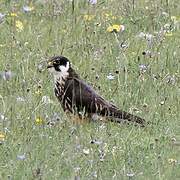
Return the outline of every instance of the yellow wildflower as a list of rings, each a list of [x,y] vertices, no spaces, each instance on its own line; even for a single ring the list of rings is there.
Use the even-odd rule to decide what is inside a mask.
[[[116,16],[112,16],[113,21],[114,20],[118,18]]]
[[[107,32],[113,32],[113,30],[114,30],[112,26],[110,26],[107,28]]]
[[[30,8],[30,12],[31,11],[35,9],[31,4]]]
[[[103,12],[102,15],[106,20],[111,20],[109,19],[116,20],[117,18],[117,16],[116,16],[111,13],[107,13]],[[120,19],[119,16],[118,19]]]
[[[180,21],[180,17],[175,16],[171,16],[171,20],[172,20],[174,24],[176,24]]]
[[[108,20],[110,20],[110,17],[113,15],[110,13],[103,12],[102,15],[103,19]]]
[[[0,132],[0,141],[4,141],[5,139],[5,134],[4,134]]]
[[[166,37],[170,37],[174,35],[173,34],[172,32],[166,32],[165,35]]]
[[[11,15],[9,16],[13,17],[17,17],[18,16],[17,13],[13,13],[15,12],[9,14]]]
[[[36,95],[41,95],[42,93],[43,92],[39,89],[38,88],[35,92]]]
[[[105,17],[109,18],[108,17],[112,14],[105,13],[105,15],[104,13]]]
[[[119,32],[121,28],[121,26],[116,24],[112,26],[115,31]]]
[[[35,119],[35,124],[38,125],[43,125],[44,124],[44,120],[42,118],[38,117]]]
[[[125,28],[124,25],[119,25],[115,24],[111,26],[110,25],[107,29],[107,32],[111,32],[109,33],[113,32],[117,32],[115,33],[122,31],[124,31]]]
[[[86,21],[90,21],[96,16],[92,15],[84,15],[84,20]]]
[[[171,20],[173,21],[177,21],[177,17],[175,16],[171,16]]]
[[[16,27],[18,32],[21,32],[24,28],[24,27],[22,22],[18,20],[15,21],[15,25]]]

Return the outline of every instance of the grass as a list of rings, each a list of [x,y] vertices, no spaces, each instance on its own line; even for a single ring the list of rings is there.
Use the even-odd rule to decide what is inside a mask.
[[[179,103],[179,56],[180,24],[179,15],[180,9],[178,0],[166,1],[137,1],[99,0],[97,4],[93,6],[84,1],[50,1],[46,3],[42,1],[32,1],[33,11],[26,13],[22,12],[23,1],[12,1],[0,1],[0,13],[7,14],[0,26],[0,69],[2,73],[7,69],[13,72],[13,76],[8,80],[0,79],[0,135],[5,137],[0,137],[0,179],[126,179],[180,179],[180,162]],[[123,109],[143,117],[152,124],[144,128],[128,125],[109,123],[93,123],[75,126],[63,112],[53,93],[53,85],[52,78],[44,68],[43,62],[49,57],[60,54],[67,56],[72,62],[73,66],[82,77],[107,99],[116,104]],[[110,33],[106,31],[109,26],[114,24],[121,24],[125,26],[125,31],[117,33]],[[140,32],[149,33],[154,36],[152,43],[145,38],[137,37]],[[141,64],[148,68],[144,73],[138,68]],[[23,29],[15,25],[17,20],[22,21]],[[106,79],[109,72],[115,76],[114,80]],[[166,25],[167,32],[156,34]],[[51,99],[51,104],[41,100],[48,97]],[[47,126],[48,121],[55,122],[54,126]],[[83,15],[91,15],[88,21]],[[9,15],[12,11],[18,16]],[[172,16],[176,16],[176,21],[172,20]],[[37,118],[43,120],[37,123]],[[150,50],[152,55],[147,55]],[[146,51],[146,55],[141,54]]]

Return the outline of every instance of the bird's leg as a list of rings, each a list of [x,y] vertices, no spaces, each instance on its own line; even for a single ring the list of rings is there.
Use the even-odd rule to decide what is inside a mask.
[[[78,125],[82,124],[89,123],[90,120],[89,119],[87,116],[83,116],[79,114],[75,113],[77,114],[68,113],[68,116],[70,120],[71,120],[73,124]]]

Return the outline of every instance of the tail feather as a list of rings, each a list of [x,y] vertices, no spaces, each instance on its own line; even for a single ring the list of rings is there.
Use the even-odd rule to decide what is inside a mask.
[[[115,109],[111,110],[110,109],[110,113],[109,116],[113,118],[116,118],[116,120],[112,120],[110,121],[122,122],[122,120],[126,120],[130,122],[134,122],[140,124],[142,126],[146,125],[145,124],[145,119],[142,118],[135,115],[133,115],[127,112],[119,110],[113,110]]]

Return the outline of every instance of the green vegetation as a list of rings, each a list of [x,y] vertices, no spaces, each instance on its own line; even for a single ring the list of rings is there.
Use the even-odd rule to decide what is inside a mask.
[[[127,0],[100,0],[94,5],[82,0],[76,1],[64,0],[60,1],[56,0],[47,1],[43,0],[31,1],[27,4],[22,1],[1,0],[0,5],[0,137],[0,179],[93,179],[180,179],[180,100],[179,80],[180,76],[180,13],[179,0],[146,0],[133,1]],[[63,112],[53,92],[53,79],[44,66],[48,57],[61,54],[69,58],[77,72],[104,97],[117,105],[122,109],[142,117],[153,123],[144,128],[131,125],[110,123],[95,122],[90,124],[74,125]],[[111,73],[111,79],[106,78]]]

